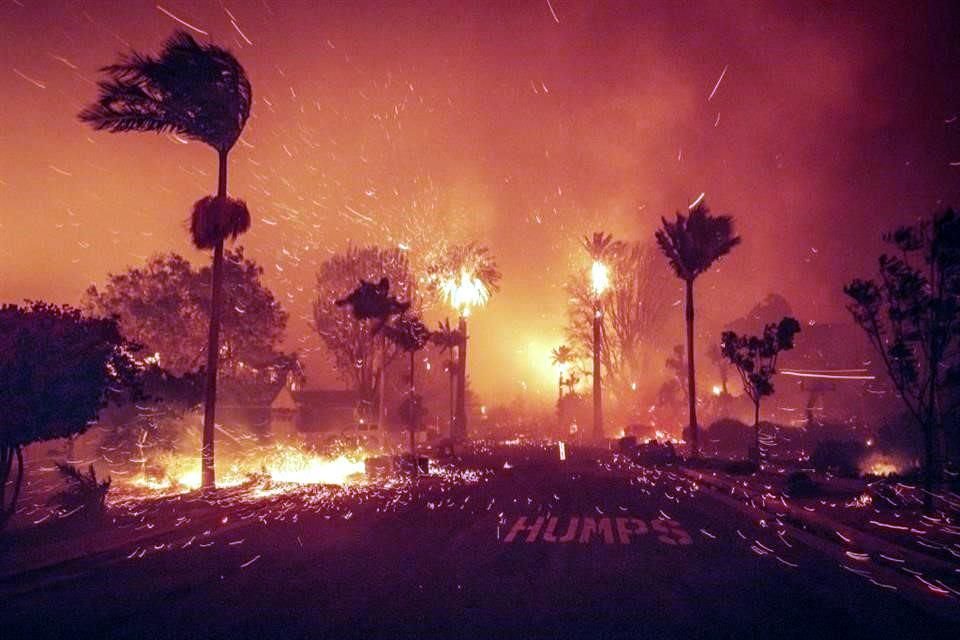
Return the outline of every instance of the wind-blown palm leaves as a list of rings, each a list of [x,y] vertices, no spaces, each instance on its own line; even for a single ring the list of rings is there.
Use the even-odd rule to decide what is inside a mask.
[[[441,352],[451,350],[460,344],[462,337],[459,331],[450,325],[448,318],[442,322],[438,323],[438,329],[431,333],[430,339],[433,344],[439,347]]]
[[[410,306],[410,302],[400,302],[396,297],[389,294],[389,278],[383,277],[375,284],[364,280],[360,280],[359,286],[344,298],[334,302],[338,306],[350,306],[355,319],[360,321],[367,320],[377,320],[378,324],[372,333],[376,334],[392,316],[404,313]]]
[[[678,212],[674,223],[662,217],[662,228],[655,232],[656,240],[680,279],[687,281],[693,280],[711,267],[716,260],[727,254],[740,243],[741,239],[733,234],[733,217],[726,215],[712,216],[705,202],[701,201],[690,213],[688,218]]]
[[[215,45],[201,45],[188,34],[179,30],[167,41],[158,57],[132,52],[122,57],[120,62],[101,68],[108,78],[98,83],[100,94],[98,101],[81,112],[79,118],[97,129],[113,132],[146,131],[175,133],[209,145],[220,151],[228,151],[238,139],[249,116],[251,101],[251,86],[243,68],[231,53]]]
[[[431,337],[431,333],[418,317],[402,315],[384,329],[385,335],[401,349],[407,352],[414,352],[423,349]]]
[[[203,198],[194,205],[190,226],[193,242],[199,249],[213,249],[212,308],[210,319],[203,443],[203,488],[208,489],[214,486],[213,447],[219,344],[220,293],[222,276],[223,242],[228,238],[235,238],[250,227],[250,215],[244,202],[227,197],[227,156],[241,134],[250,114],[252,89],[244,69],[230,52],[215,45],[201,44],[188,34],[178,30],[164,45],[158,57],[131,51],[118,62],[100,69],[108,77],[98,83],[99,96],[97,101],[80,112],[79,118],[96,129],[117,133],[132,131],[172,133],[209,145],[217,151],[219,164],[217,196]]]
[[[740,238],[734,235],[732,217],[726,215],[712,216],[704,200],[690,210],[689,218],[677,212],[675,223],[662,218],[662,228],[655,232],[656,240],[679,278],[686,283],[686,311],[688,382],[688,396],[692,453],[699,456],[699,430],[696,414],[696,389],[693,340],[694,328],[693,282],[700,275],[709,269],[718,259],[727,254],[740,243]]]

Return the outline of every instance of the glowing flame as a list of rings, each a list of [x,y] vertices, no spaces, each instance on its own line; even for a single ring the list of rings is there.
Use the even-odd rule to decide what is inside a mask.
[[[489,291],[482,281],[477,278],[465,268],[460,269],[459,279],[455,276],[442,282],[440,290],[447,302],[463,317],[467,317],[473,307],[482,306],[489,299]]]
[[[291,450],[268,464],[267,473],[271,479],[277,482],[303,484],[328,484],[343,485],[347,483],[351,477],[365,472],[365,465],[363,460],[354,460],[342,455],[334,459],[326,459],[306,454],[297,450]]]
[[[591,266],[591,284],[592,290],[595,296],[600,296],[610,287],[609,270],[606,264],[596,259]]]
[[[722,386],[720,385],[713,385],[711,391],[714,396],[720,396],[722,393]]]
[[[340,455],[335,458],[308,452],[289,445],[277,445],[269,449],[235,462],[217,466],[217,487],[222,488],[233,487],[256,480],[267,481],[271,483],[305,485],[346,485],[366,472],[363,456]],[[148,464],[129,482],[134,487],[160,493],[184,492],[199,489],[201,485],[201,469],[199,457],[164,453]]]

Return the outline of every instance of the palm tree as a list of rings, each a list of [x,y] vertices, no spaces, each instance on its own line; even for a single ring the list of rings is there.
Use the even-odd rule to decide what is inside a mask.
[[[605,258],[621,251],[624,245],[619,241],[614,241],[612,235],[601,232],[596,232],[582,239],[582,244],[592,260],[591,276],[593,293],[593,436],[599,442],[603,437],[603,416],[602,407],[601,356],[603,324],[602,296],[609,286],[609,270]]]
[[[574,359],[574,354],[573,349],[566,345],[560,345],[552,350],[552,364],[558,368],[558,399],[557,404],[558,420],[560,424],[561,436],[565,421],[564,418],[563,389],[565,381],[564,374],[567,367]]]
[[[572,348],[566,345],[560,345],[552,350],[552,364],[559,368],[558,393],[558,403],[562,396],[562,392],[564,381],[564,371],[567,365],[574,361],[574,353]]]
[[[393,342],[401,349],[409,353],[410,362],[409,383],[409,393],[406,405],[407,420],[410,431],[410,451],[412,458],[414,474],[418,474],[419,468],[416,453],[415,433],[420,420],[421,400],[415,390],[415,354],[424,347],[431,337],[431,333],[418,317],[401,315],[393,323],[385,328],[386,337]]]
[[[691,434],[691,446],[694,457],[699,455],[699,430],[696,413],[696,394],[694,352],[694,309],[693,286],[695,279],[710,268],[718,259],[727,254],[741,242],[740,237],[734,235],[732,217],[727,215],[712,216],[704,200],[690,210],[689,218],[677,212],[675,223],[662,218],[662,228],[656,231],[655,236],[658,243],[677,275],[686,284],[686,314],[689,422]]]
[[[200,250],[213,249],[213,259],[202,451],[202,487],[206,489],[214,488],[214,431],[217,376],[219,357],[220,302],[222,285],[223,243],[228,238],[234,239],[249,229],[250,215],[245,202],[227,197],[227,155],[239,138],[250,113],[252,91],[245,70],[230,52],[218,46],[200,44],[189,34],[178,30],[164,45],[159,57],[132,52],[122,57],[119,62],[100,69],[108,78],[99,82],[99,99],[79,113],[79,118],[96,129],[116,133],[132,131],[169,132],[209,145],[217,152],[219,164],[217,195],[203,198],[194,204],[190,227],[193,243]]]
[[[449,319],[445,319],[443,323],[438,323],[438,330],[432,332],[430,339],[434,344],[440,348],[441,352],[448,351],[451,353],[451,359],[444,364],[444,368],[447,372],[449,376],[449,414],[451,436],[454,422],[454,395],[456,382],[458,374],[458,362],[452,356],[454,348],[456,348],[460,345],[461,337],[460,331],[450,325]]]
[[[614,241],[612,234],[607,234],[603,232],[594,232],[592,235],[583,237],[581,244],[588,253],[591,259],[599,261],[603,260],[623,247],[622,241]]]
[[[501,274],[495,259],[486,246],[472,242],[467,244],[447,247],[431,262],[426,274],[430,289],[444,298],[459,314],[458,330],[460,341],[457,346],[459,367],[457,383],[456,408],[452,438],[457,441],[467,437],[466,389],[466,366],[468,333],[466,319],[473,308],[485,304],[492,293],[498,291]]]

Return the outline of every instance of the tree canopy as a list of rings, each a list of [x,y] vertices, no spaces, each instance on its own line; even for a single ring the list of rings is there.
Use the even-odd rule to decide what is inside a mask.
[[[899,228],[883,237],[897,252],[879,257],[879,281],[871,279],[855,279],[843,289],[850,299],[849,309],[855,321],[864,330],[881,359],[900,398],[924,435],[925,506],[932,507],[931,491],[938,477],[944,451],[939,436],[960,407],[960,281],[960,216],[951,208],[917,224]],[[954,424],[956,441],[953,454],[960,455],[960,425]]]
[[[337,304],[357,290],[362,281],[377,283],[386,278],[391,294],[395,299],[416,304],[416,284],[411,274],[407,254],[397,248],[387,249],[375,246],[351,247],[323,262],[317,274],[314,308],[314,327],[324,344],[340,377],[354,388],[364,393],[372,393],[380,367],[396,355],[396,346],[375,330],[376,326],[357,321],[349,309]]]
[[[78,309],[34,301],[26,306],[5,305],[0,309],[0,414],[0,528],[14,514],[24,471],[22,448],[30,443],[71,436],[84,432],[110,399],[120,399],[124,393],[137,397],[139,368],[132,355],[136,347],[127,343],[121,335],[115,320],[84,317]],[[6,499],[7,484],[15,457],[18,464],[10,500]]]
[[[92,285],[86,293],[83,307],[95,315],[118,318],[121,333],[129,340],[143,345],[147,359],[177,377],[198,371],[206,361],[207,337],[210,309],[210,267],[197,269],[181,256],[171,253],[152,256],[144,266],[131,268],[125,272],[110,275],[102,289]],[[278,370],[292,366],[293,357],[280,351],[288,316],[272,293],[262,282],[262,267],[245,257],[242,247],[225,253],[222,307],[222,337],[220,345],[221,379],[234,380],[247,378],[253,373],[268,371],[275,377]]]
[[[136,347],[124,340],[114,319],[84,317],[78,309],[34,301],[26,306],[6,305],[0,308],[0,407],[0,446],[20,446],[33,442],[71,436],[85,431],[89,423],[95,420],[100,409],[125,389],[136,389],[139,368],[132,357]]]
[[[710,268],[715,261],[728,253],[740,243],[740,237],[734,235],[732,217],[727,215],[712,215],[705,201],[700,201],[690,212],[688,216],[678,213],[674,222],[662,218],[662,228],[656,231],[655,236],[660,247],[680,279],[691,281]]]
[[[610,269],[611,286],[604,298],[601,363],[610,387],[617,396],[624,396],[631,388],[631,383],[641,380],[647,372],[648,358],[657,347],[660,334],[671,314],[671,274],[651,243],[619,242],[604,255]],[[567,283],[568,307],[567,337],[577,356],[585,357],[592,351],[594,310],[594,296],[587,273],[574,275]]]

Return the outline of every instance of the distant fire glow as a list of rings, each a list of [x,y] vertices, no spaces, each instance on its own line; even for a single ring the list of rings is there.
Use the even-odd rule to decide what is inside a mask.
[[[880,477],[885,477],[902,473],[905,469],[906,465],[902,462],[891,457],[880,454],[867,456],[860,465],[862,473]]]

